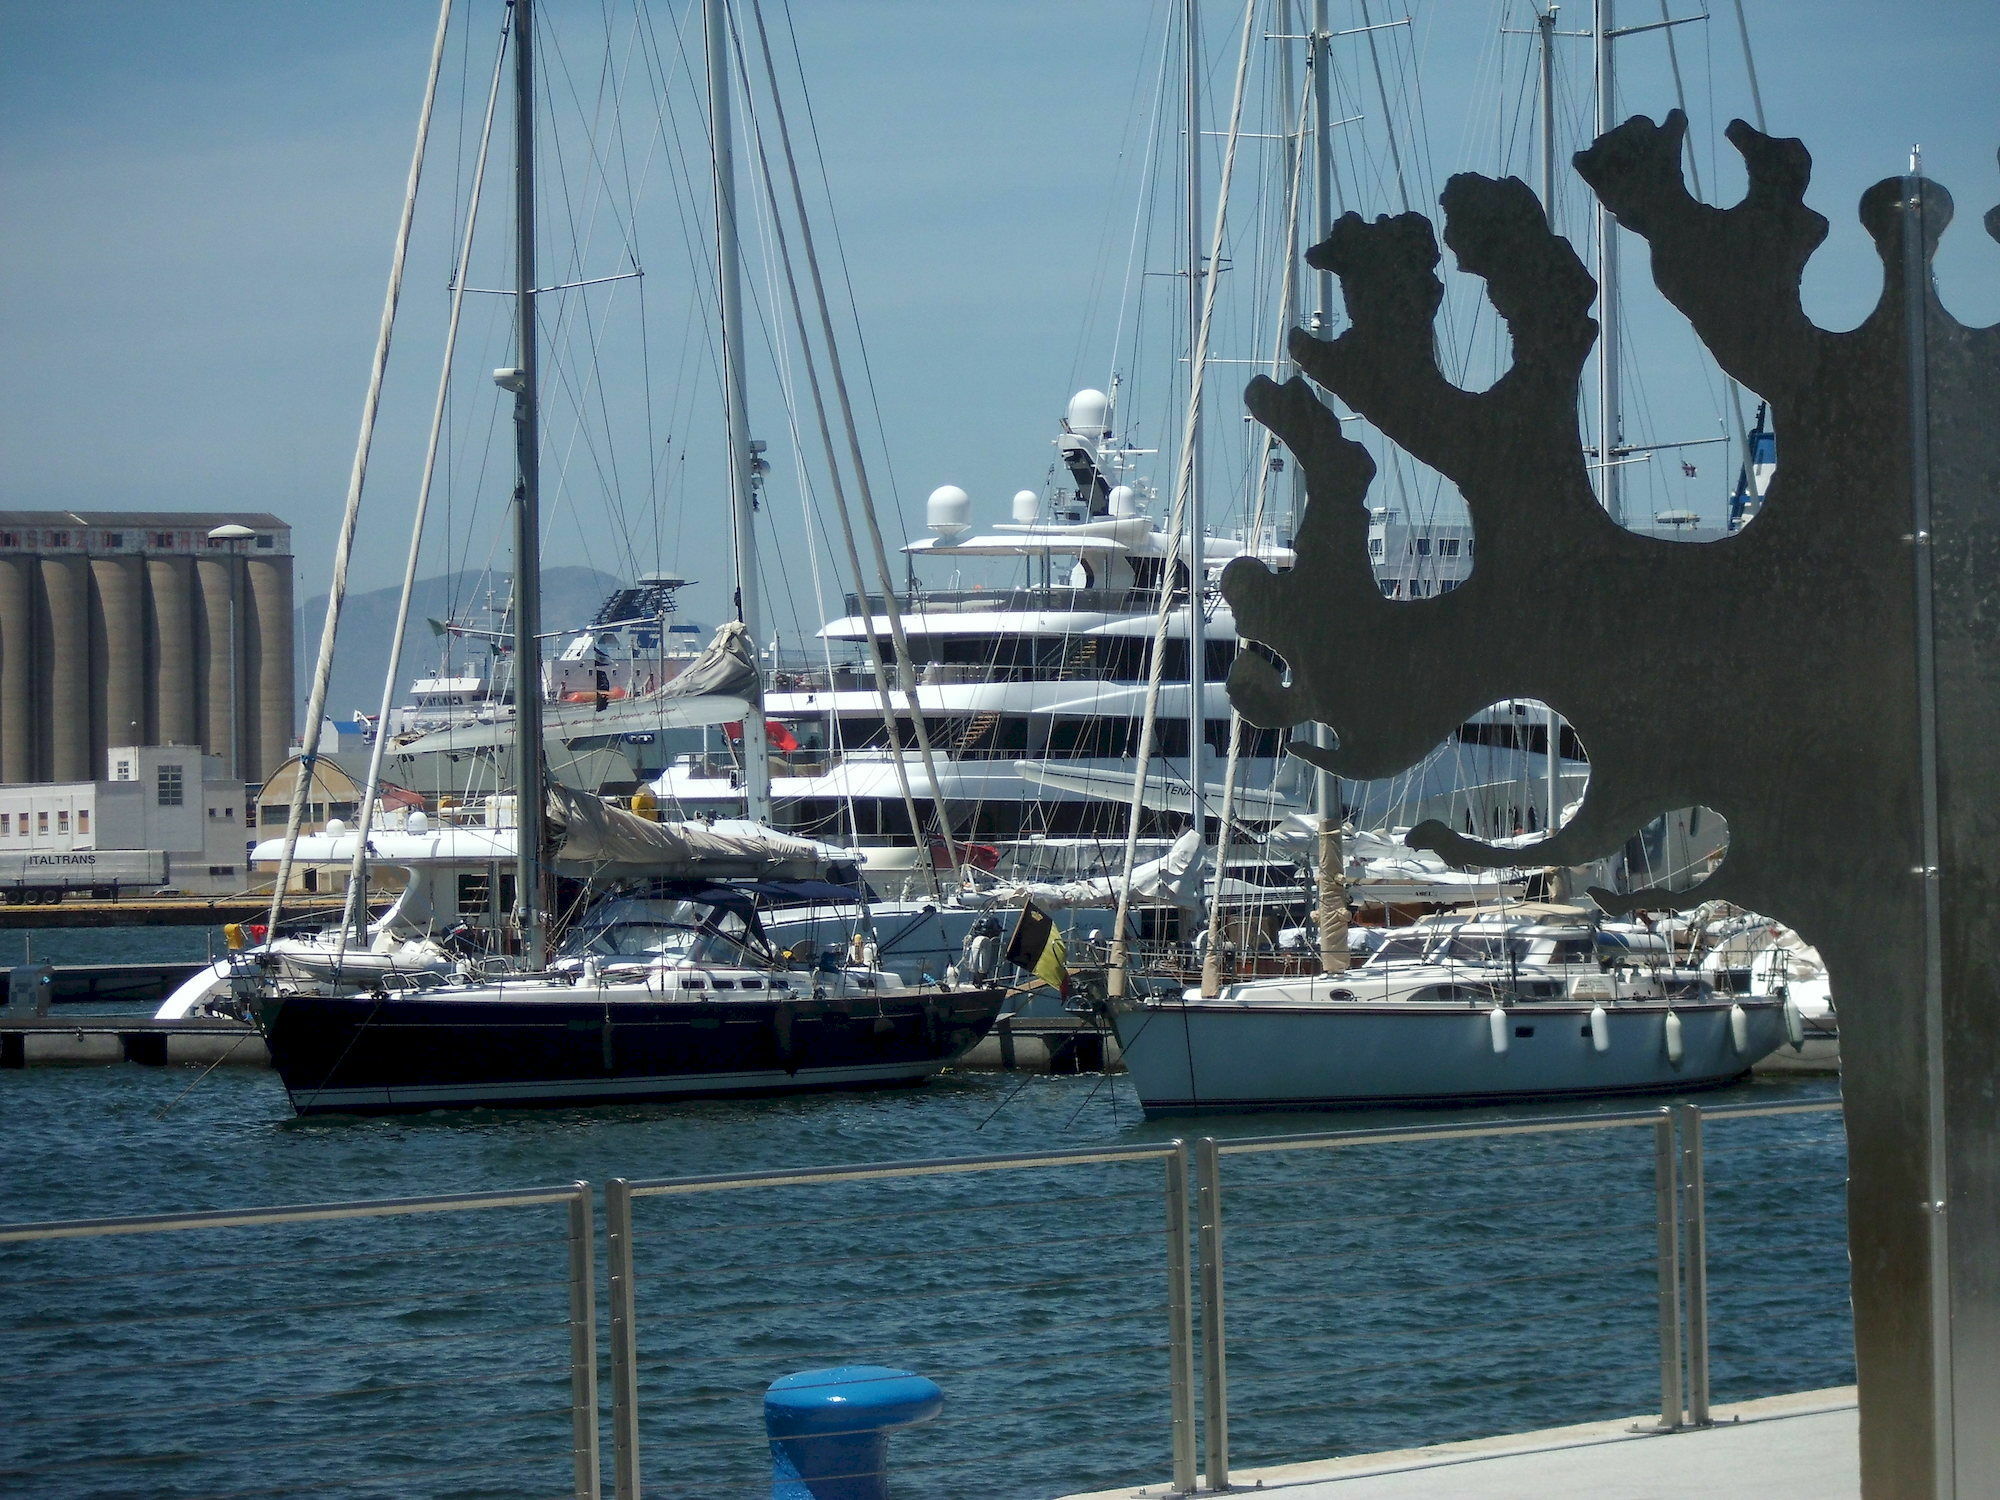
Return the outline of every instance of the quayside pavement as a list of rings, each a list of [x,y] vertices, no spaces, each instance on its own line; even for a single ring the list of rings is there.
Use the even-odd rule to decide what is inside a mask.
[[[1417,1448],[1231,1473],[1231,1493],[1260,1492],[1290,1500],[1656,1500],[1859,1500],[1857,1418],[1853,1386],[1774,1397],[1715,1409],[1713,1426],[1668,1433],[1639,1431],[1646,1419],[1632,1418]],[[1174,1492],[1164,1483],[1071,1496],[1065,1500],[1160,1500]]]

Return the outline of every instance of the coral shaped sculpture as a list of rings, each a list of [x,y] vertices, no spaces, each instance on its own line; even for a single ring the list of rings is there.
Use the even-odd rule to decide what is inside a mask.
[[[1223,577],[1240,633],[1284,660],[1241,654],[1229,678],[1232,701],[1257,725],[1327,724],[1336,744],[1293,749],[1338,776],[1375,779],[1407,769],[1482,707],[1513,696],[1545,700],[1572,724],[1591,758],[1588,794],[1567,822],[1533,846],[1500,849],[1426,822],[1409,839],[1459,865],[1578,864],[1607,855],[1662,812],[1703,805],[1728,819],[1730,849],[1709,879],[1673,903],[1721,896],[1790,921],[1826,954],[1840,1004],[1865,1494],[1925,1494],[1938,1467],[2000,1473],[2000,1399],[1965,1411],[1953,1448],[1936,1443],[1937,1371],[1955,1369],[1961,1406],[2000,1359],[2000,1145],[1991,1101],[2000,1094],[2000,329],[1965,328],[1936,299],[1929,262],[1952,211],[1945,190],[1919,177],[1886,179],[1863,194],[1859,215],[1884,265],[1879,303],[1851,332],[1819,329],[1802,310],[1799,278],[1828,226],[1804,201],[1811,161],[1802,143],[1729,126],[1749,178],[1744,198],[1726,209],[1697,202],[1682,181],[1685,118],[1631,119],[1574,158],[1578,171],[1622,225],[1649,242],[1654,280],[1731,376],[1771,403],[1783,457],[1755,523],[1706,546],[1642,537],[1617,526],[1595,500],[1577,428],[1578,382],[1596,337],[1594,282],[1523,182],[1460,174],[1443,191],[1444,245],[1485,287],[1512,340],[1512,366],[1483,392],[1449,383],[1434,358],[1440,251],[1426,217],[1342,218],[1307,259],[1341,279],[1351,326],[1330,341],[1294,332],[1291,352],[1307,379],[1251,384],[1247,403],[1303,466],[1309,496],[1289,573],[1239,559]],[[1410,602],[1382,597],[1366,552],[1372,460],[1314,391],[1333,393],[1464,495],[1477,539],[1473,575],[1454,592]]]

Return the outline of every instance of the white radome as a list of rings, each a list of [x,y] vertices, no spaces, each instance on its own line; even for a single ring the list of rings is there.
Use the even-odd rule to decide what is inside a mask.
[[[1076,393],[1069,402],[1066,413],[1066,424],[1071,432],[1082,437],[1101,439],[1110,435],[1111,402],[1104,392],[1092,388],[1088,388]]]
[[[1136,488],[1119,484],[1110,490],[1107,499],[1110,514],[1117,518],[1129,518],[1137,516],[1140,512],[1139,498]]]
[[[943,485],[932,491],[927,500],[927,524],[929,529],[940,537],[956,536],[970,528],[970,497],[966,491],[954,485]]]
[[[1040,515],[1040,494],[1033,490],[1024,489],[1016,492],[1012,500],[1012,513],[1015,523],[1023,525],[1033,525]]]

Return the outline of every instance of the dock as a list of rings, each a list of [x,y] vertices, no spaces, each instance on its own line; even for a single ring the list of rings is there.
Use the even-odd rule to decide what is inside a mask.
[[[247,1024],[223,1020],[158,1022],[148,1018],[95,1016],[74,1018],[36,1017],[0,1021],[0,1070],[42,1066],[104,1065],[128,1062],[148,1066],[187,1065],[269,1066],[269,1054],[261,1034]]]
[[[1605,1500],[1609,1497],[1672,1496],[1676,1500],[1860,1500],[1857,1407],[1854,1386],[1772,1397],[1715,1409],[1713,1426],[1661,1433],[1646,1427],[1652,1418],[1631,1418],[1330,1460],[1231,1472],[1231,1488],[1281,1496],[1286,1500],[1544,1500]],[[1161,1500],[1174,1492],[1165,1482],[1064,1497],[1068,1500]]]

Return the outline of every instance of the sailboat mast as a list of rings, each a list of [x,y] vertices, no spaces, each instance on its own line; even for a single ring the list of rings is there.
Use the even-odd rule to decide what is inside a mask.
[[[1186,462],[1189,480],[1186,504],[1187,630],[1190,741],[1188,755],[1192,827],[1201,832],[1205,823],[1205,564],[1200,427],[1198,416],[1189,426]],[[1186,156],[1185,201],[1187,319],[1191,390],[1199,389],[1201,374],[1194,368],[1203,304],[1203,241],[1200,156],[1199,0],[1183,0],[1183,20]]]
[[[1622,525],[1625,519],[1620,470],[1617,457],[1620,396],[1619,385],[1619,270],[1616,220],[1600,201],[1595,208],[1598,256],[1597,277],[1599,289],[1598,436],[1597,448],[1601,479],[1598,496],[1614,522]],[[1615,111],[1614,42],[1614,0],[1596,0],[1592,34],[1595,58],[1595,134],[1600,139],[1613,128]]]
[[[547,955],[547,913],[544,889],[546,832],[540,656],[539,652],[541,571],[538,442],[533,84],[533,0],[514,0],[514,29],[517,358],[510,384],[514,394],[517,480],[513,504],[515,573],[513,608],[517,850],[515,908],[525,967],[532,973],[545,968]]]
[[[739,236],[737,227],[727,0],[703,0],[711,136],[711,161],[718,255],[718,283],[727,456],[730,488],[736,612],[753,653],[758,650],[760,618],[755,532],[755,459],[748,434]],[[769,754],[763,704],[763,674],[760,666],[743,721],[741,742],[747,817],[762,824],[770,822]]]
[[[1537,17],[1539,56],[1539,181],[1540,195],[1551,232],[1555,231],[1555,169],[1554,65],[1553,58],[1557,6],[1551,5]],[[1560,740],[1560,724],[1554,706],[1548,706],[1544,718],[1545,742],[1545,771],[1543,835],[1553,834],[1562,815]]]

